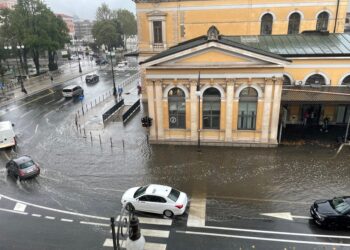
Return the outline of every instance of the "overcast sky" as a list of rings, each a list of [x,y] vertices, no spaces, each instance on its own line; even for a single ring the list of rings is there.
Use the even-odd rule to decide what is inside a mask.
[[[58,13],[62,13],[74,16],[75,15],[82,19],[91,19],[91,20],[95,19],[95,14],[98,7],[103,3],[107,4],[113,9],[124,8],[129,10],[135,13],[135,3],[131,0],[44,0],[47,4],[54,12]],[[349,1],[349,6],[348,10],[350,11],[350,0]]]
[[[135,3],[131,0],[45,0],[45,3],[50,7],[53,12],[58,13],[63,13],[68,15],[77,16],[81,19],[87,19],[94,20],[97,8],[103,4],[101,3],[106,3],[111,9],[115,9],[122,8],[127,9],[135,13]]]

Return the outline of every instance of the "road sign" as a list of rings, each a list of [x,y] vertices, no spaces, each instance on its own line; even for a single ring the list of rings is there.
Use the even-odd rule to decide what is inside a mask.
[[[170,123],[175,124],[177,122],[177,118],[173,116],[171,117],[170,118]]]

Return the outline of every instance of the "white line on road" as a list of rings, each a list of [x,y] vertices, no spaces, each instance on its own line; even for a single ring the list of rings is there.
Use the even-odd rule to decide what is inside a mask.
[[[46,105],[56,101],[57,100],[52,100],[50,101],[45,103],[44,105]]]
[[[172,220],[170,219],[161,219],[145,217],[138,217],[140,223],[143,224],[151,224],[162,225],[166,225],[168,226],[172,225]],[[117,221],[119,221],[119,215],[116,220]]]
[[[166,244],[156,243],[145,242],[144,250],[165,250],[166,248]],[[111,239],[106,239],[103,245],[105,247],[113,247],[113,240]],[[120,244],[121,246],[125,246],[126,241],[122,240],[121,239]]]
[[[170,231],[160,230],[143,229],[142,230],[141,228],[141,234],[144,236],[149,237],[153,237],[168,238],[169,236]]]
[[[12,210],[4,209],[0,208],[0,211],[8,212],[13,213],[25,215],[29,214],[27,212],[23,212]]]
[[[64,222],[73,222],[73,220],[71,219],[66,219],[62,218],[61,221]]]
[[[46,219],[53,220],[55,219],[55,217],[49,216],[45,216]]]
[[[289,243],[304,244],[313,245],[334,246],[343,246],[350,247],[350,244],[337,243],[327,242],[306,241],[295,240],[281,239],[271,238],[255,237],[251,236],[231,235],[224,234],[208,233],[203,232],[185,231],[177,231],[175,232],[180,233],[192,235],[196,235],[211,236],[229,238],[244,239],[262,241],[280,242]]]
[[[267,216],[275,218],[287,220],[292,221],[295,219],[293,218],[306,219],[312,219],[312,217],[306,216],[295,216],[293,215],[289,212],[284,212],[280,213],[262,213],[259,215]]]
[[[80,221],[80,224],[91,225],[99,226],[110,227],[110,225],[108,224],[100,223],[88,222],[84,221]]]
[[[31,110],[27,112],[20,116],[20,118],[23,118],[27,115],[34,111],[35,110]]]
[[[199,198],[193,197],[191,200],[190,208],[188,217],[187,226],[190,227],[201,227],[205,226],[206,206],[206,199],[204,198]]]
[[[313,237],[326,238],[331,238],[346,239],[350,239],[350,236],[332,235],[309,234],[307,234],[290,232],[276,231],[258,230],[252,229],[234,228],[222,227],[208,226],[204,226],[206,227],[196,227],[198,228],[207,229],[211,229],[227,231],[247,232],[251,233],[270,234],[284,235],[291,236]]]
[[[39,126],[37,123],[35,130],[35,134],[36,134]]]
[[[22,201],[0,194],[0,197],[2,197],[8,200],[25,204],[25,205],[34,207],[43,209],[60,213],[66,214],[83,217],[96,219],[103,220],[110,220],[109,218],[105,217],[96,216],[79,213],[77,213],[69,211],[61,210],[48,207],[38,205]]]
[[[43,216],[39,214],[32,214],[33,217],[38,217],[38,218]]]
[[[15,212],[16,211],[24,212],[26,208],[26,205],[21,203],[16,203],[15,207],[14,208]]]

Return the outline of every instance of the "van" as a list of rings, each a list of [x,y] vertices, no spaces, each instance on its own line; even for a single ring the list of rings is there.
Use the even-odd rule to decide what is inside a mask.
[[[11,147],[16,145],[15,134],[12,124],[10,121],[2,121],[4,122],[0,122],[0,148],[4,148]]]
[[[62,92],[63,96],[67,98],[77,96],[83,95],[84,93],[84,91],[80,86],[76,85],[71,85],[69,86],[68,86],[64,88],[63,88]]]

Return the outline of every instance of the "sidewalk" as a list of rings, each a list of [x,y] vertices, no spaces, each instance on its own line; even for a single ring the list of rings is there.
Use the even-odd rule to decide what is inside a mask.
[[[16,88],[11,90],[0,92],[0,107],[4,106],[16,101],[32,95],[44,90],[57,86],[67,81],[74,79],[83,75],[88,74],[100,68],[93,63],[84,62],[81,63],[83,72],[80,75],[78,68],[78,63],[71,63],[71,65],[63,65],[60,69],[64,71],[61,75],[55,76],[52,84],[50,77],[46,75],[44,76],[33,77],[28,80],[24,81],[24,86],[27,91],[27,94],[23,93],[19,84]]]
[[[103,113],[104,113],[113,106],[120,100],[113,95],[111,90],[102,96],[99,96],[92,100],[87,100],[82,103],[82,107],[78,109],[76,114],[79,133],[80,132],[84,137],[92,131],[100,131],[104,130],[106,121],[104,124],[102,117]],[[118,117],[122,114],[139,99],[138,91],[137,87],[139,80],[138,78],[134,78],[130,76],[131,81],[125,80],[124,88],[124,92],[122,97],[124,100],[124,107],[113,115],[111,117],[107,122],[112,122],[119,121]],[[84,109],[84,115],[82,114]]]

